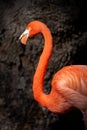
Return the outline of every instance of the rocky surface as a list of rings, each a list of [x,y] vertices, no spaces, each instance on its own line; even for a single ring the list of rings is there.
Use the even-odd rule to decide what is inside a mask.
[[[36,36],[36,37],[29,40],[26,46],[21,45],[20,40],[19,42],[19,37],[24,30],[26,26],[30,21],[35,20],[39,20],[45,23],[50,29],[52,33],[54,45],[52,57],[51,57],[45,78],[45,91],[47,94],[50,90],[50,84],[53,74],[64,66],[74,64],[87,64],[87,59],[86,61],[87,53],[87,24],[86,15],[87,7],[86,9],[87,4],[86,0],[82,1],[82,0],[43,0],[16,0],[12,1],[4,0],[0,2],[0,130],[55,130],[59,129],[63,130],[64,128],[71,130],[75,129],[84,130],[84,125],[81,112],[78,110],[74,110],[66,114],[62,115],[53,114],[47,110],[43,110],[41,106],[34,100],[32,90],[32,83],[33,77],[41,52],[42,52],[44,39],[41,35]],[[68,125],[71,124],[71,127]]]

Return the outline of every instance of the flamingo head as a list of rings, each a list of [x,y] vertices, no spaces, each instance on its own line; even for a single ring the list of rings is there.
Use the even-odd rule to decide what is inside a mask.
[[[36,21],[32,21],[34,22],[30,22],[27,26],[25,30],[21,35],[19,38],[20,41],[21,39],[21,43],[25,45],[27,41],[28,38],[31,37],[32,37],[37,34],[41,32],[40,27],[40,23],[42,22]]]

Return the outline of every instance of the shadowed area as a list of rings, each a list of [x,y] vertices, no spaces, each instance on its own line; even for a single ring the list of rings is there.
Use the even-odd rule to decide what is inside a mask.
[[[55,130],[59,129],[63,130],[64,129],[71,130],[75,129],[84,130],[84,124],[81,111],[75,109],[65,114],[61,115],[51,113],[47,110],[43,110],[38,103],[34,100],[32,90],[32,82],[34,73],[41,53],[43,49],[43,44],[44,40],[42,35],[37,35],[35,38],[29,39],[26,46],[22,45],[19,40],[19,37],[24,30],[26,26],[30,21],[35,20],[39,20],[45,23],[50,29],[52,33],[54,45],[52,56],[50,60],[49,64],[45,78],[45,87],[44,91],[47,93],[51,90],[50,83],[54,73],[56,72],[64,66],[74,64],[87,64],[87,59],[86,61],[87,53],[87,19],[86,21],[87,4],[86,0],[82,1],[83,0],[47,0],[49,1],[43,0],[16,0],[12,1],[4,0],[0,2],[0,129],[3,130],[9,129],[20,130]],[[69,126],[70,123],[70,128]]]

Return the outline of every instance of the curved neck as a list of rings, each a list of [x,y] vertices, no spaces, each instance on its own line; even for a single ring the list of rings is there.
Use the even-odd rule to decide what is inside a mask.
[[[46,96],[47,96],[44,92],[44,87],[43,89],[44,83],[44,78],[46,71],[46,67],[47,69],[48,64],[52,51],[52,36],[50,30],[44,25],[45,26],[41,28],[41,32],[43,36],[45,41],[44,46],[44,48],[39,60],[39,62],[34,76],[33,83],[33,89],[34,97],[41,105],[45,106],[45,104]]]

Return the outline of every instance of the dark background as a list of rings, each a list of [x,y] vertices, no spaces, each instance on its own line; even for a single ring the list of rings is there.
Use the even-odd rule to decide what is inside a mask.
[[[26,26],[30,21],[35,20],[39,20],[45,23],[50,29],[52,33],[54,45],[52,57],[51,57],[45,78],[45,91],[46,93],[50,92],[51,86],[50,88],[50,84],[53,74],[64,66],[74,64],[87,64],[87,6],[87,0],[15,0],[11,1],[7,0],[2,0],[4,1],[0,1],[0,130],[66,130],[64,129],[71,130],[84,130],[84,124],[82,114],[80,111],[75,109],[69,112],[62,115],[53,114],[47,110],[43,110],[43,108],[34,100],[32,90],[32,82],[34,73],[41,53],[43,48],[43,41],[44,43],[43,36],[39,35],[29,40],[28,41],[26,46],[21,45],[20,40],[19,42],[19,37],[24,30]]]

